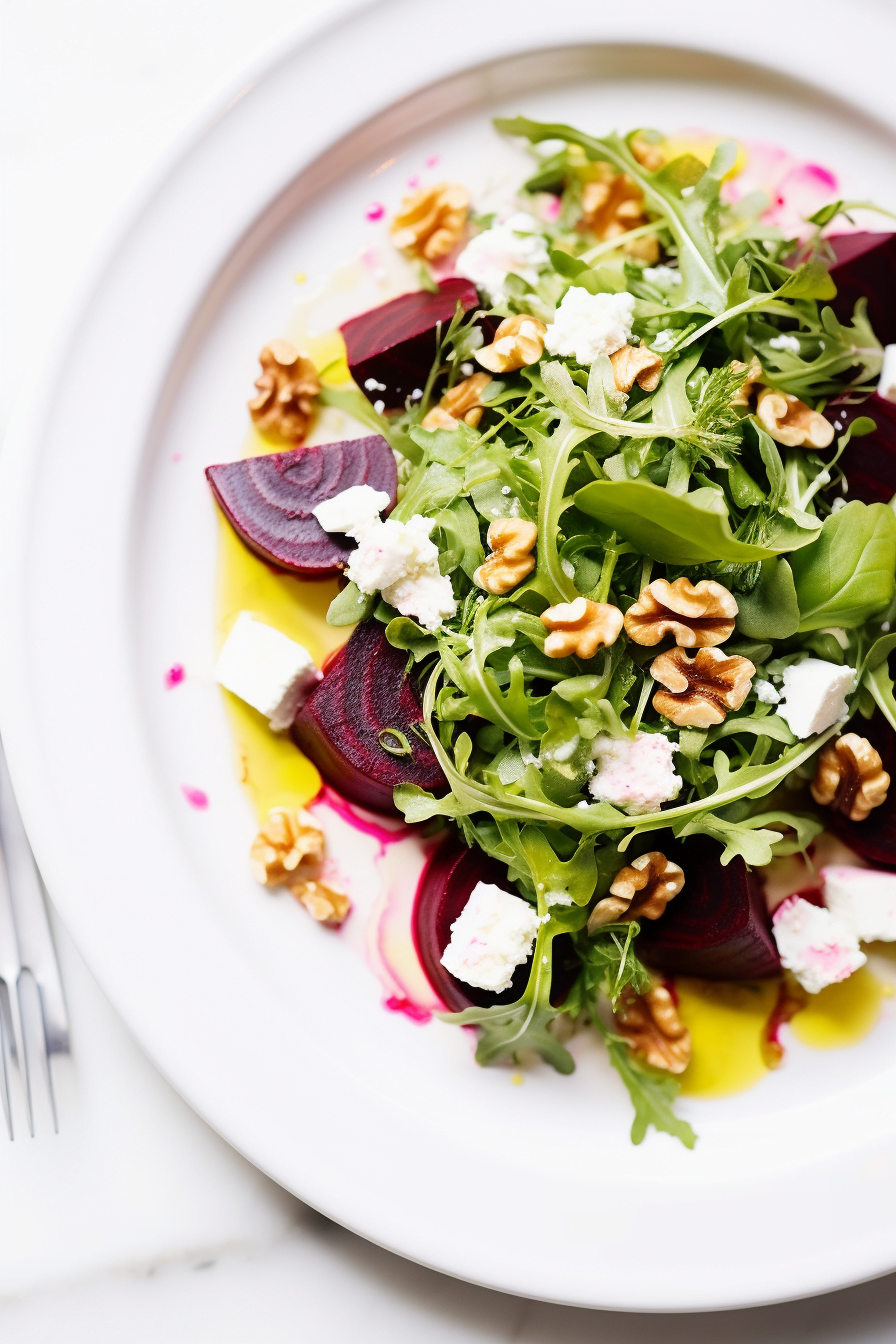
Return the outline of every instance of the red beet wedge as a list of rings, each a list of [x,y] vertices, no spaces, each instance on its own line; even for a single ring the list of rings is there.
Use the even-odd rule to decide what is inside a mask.
[[[880,754],[883,768],[890,775],[891,783],[886,800],[861,822],[853,822],[841,813],[829,808],[820,809],[826,828],[875,868],[896,871],[896,733],[877,710],[869,723],[856,716],[846,730],[865,737]]]
[[[685,874],[685,885],[656,922],[643,921],[635,947],[647,964],[673,974],[691,975],[714,980],[744,980],[770,977],[781,972],[760,880],[738,855],[725,867],[720,866],[720,846],[710,838],[697,836],[682,842],[671,856],[681,865]]]
[[[443,335],[454,316],[459,301],[464,312],[479,307],[479,300],[475,286],[467,280],[452,278],[440,282],[438,292],[420,291],[403,295],[383,305],[349,320],[340,328],[345,341],[348,365],[353,378],[371,402],[384,401],[386,409],[401,409],[413,391],[424,386],[437,352],[436,327],[440,322]]]
[[[839,463],[849,483],[848,500],[857,499],[865,503],[888,502],[896,492],[896,406],[875,394],[857,405],[829,405],[824,414],[834,425],[838,434],[859,416],[867,416],[875,422],[877,428],[868,435],[851,439]]]
[[[378,812],[394,814],[393,788],[405,782],[430,790],[444,790],[446,780],[431,748],[415,729],[422,721],[421,702],[412,675],[405,676],[407,654],[391,646],[385,638],[385,627],[374,619],[359,624],[346,644],[325,667],[324,676],[296,717],[292,731],[295,742],[317,767],[326,782],[349,801]],[[385,731],[397,730],[410,745],[411,755],[395,755],[383,746],[401,746],[401,740]]]
[[[205,472],[219,505],[244,543],[269,563],[307,578],[322,578],[336,574],[345,568],[352,549],[344,536],[326,533],[311,511],[318,504],[355,485],[367,484],[390,495],[390,511],[396,500],[397,476],[394,456],[386,440],[377,434],[363,438],[305,447],[208,467]]]
[[[490,1006],[516,1002],[526,990],[532,959],[516,968],[510,988],[499,994],[479,989],[455,978],[441,963],[441,957],[451,938],[451,925],[460,915],[477,883],[489,883],[515,894],[505,867],[476,848],[469,849],[451,832],[430,858],[420,879],[414,907],[413,928],[417,953],[432,987],[449,1010],[457,1012],[471,1006]],[[569,934],[554,937],[552,945],[552,1002],[559,1004],[568,993],[579,966]]]
[[[839,292],[831,305],[840,321],[849,324],[858,298],[868,298],[868,314],[872,327],[882,344],[896,343],[896,233],[862,233],[838,235],[828,240],[837,259],[829,269]]]

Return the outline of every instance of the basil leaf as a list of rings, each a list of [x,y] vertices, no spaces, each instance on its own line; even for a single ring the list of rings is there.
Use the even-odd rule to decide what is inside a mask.
[[[801,616],[799,631],[804,632],[831,626],[854,628],[888,606],[896,590],[896,516],[890,506],[880,503],[868,505],[853,501],[826,519],[819,537],[792,557],[791,563]]]

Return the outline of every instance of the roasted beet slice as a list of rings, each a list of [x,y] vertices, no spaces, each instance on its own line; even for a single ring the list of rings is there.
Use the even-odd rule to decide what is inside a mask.
[[[866,738],[880,754],[883,768],[892,777],[887,799],[861,822],[853,822],[841,813],[830,808],[821,808],[826,830],[833,833],[856,853],[876,868],[896,871],[896,734],[880,712],[876,711],[869,723],[857,716],[848,726],[848,730]]]
[[[896,406],[875,394],[856,405],[829,405],[824,414],[834,425],[838,433],[860,416],[867,416],[875,422],[877,428],[872,433],[851,440],[839,462],[849,483],[848,500],[857,499],[865,503],[888,502],[896,492]]]
[[[229,521],[246,545],[269,563],[307,578],[321,578],[341,572],[352,550],[345,537],[327,534],[310,511],[318,504],[352,486],[366,484],[390,495],[390,510],[396,502],[397,475],[394,455],[386,440],[378,434],[362,438],[300,448],[208,467],[205,472],[216,498]]]
[[[412,674],[405,676],[407,654],[387,643],[384,626],[374,619],[359,624],[348,641],[326,665],[323,678],[296,717],[292,731],[294,740],[331,786],[351,802],[379,812],[395,814],[392,789],[402,783],[414,784],[428,790],[444,790],[446,781],[432,749],[414,728],[422,722],[421,702]],[[404,734],[413,754],[400,756],[385,750],[380,739],[388,728]],[[391,746],[397,740],[386,737]]]
[[[868,301],[868,315],[876,335],[883,345],[896,342],[896,233],[867,233],[863,232],[836,236],[828,239],[836,258],[830,269],[838,292],[831,305],[841,322],[850,323],[857,299],[865,296]]]
[[[441,963],[441,956],[451,937],[451,924],[461,913],[477,883],[490,883],[512,892],[505,867],[476,848],[468,848],[451,832],[430,858],[420,878],[414,906],[413,929],[417,953],[432,987],[449,1010],[458,1012],[470,1006],[490,1006],[516,1002],[525,991],[532,959],[516,968],[510,988],[500,994],[482,990],[458,980]],[[558,935],[553,941],[552,1001],[559,1004],[568,993],[578,967],[570,935]]]
[[[716,980],[745,980],[769,977],[781,972],[760,880],[738,855],[725,868],[720,865],[721,849],[710,837],[696,836],[664,851],[683,867],[686,884],[657,921],[643,921],[636,945],[639,954],[649,965],[673,974],[690,975]]]
[[[436,355],[436,324],[441,323],[443,333],[454,317],[458,301],[465,312],[480,306],[475,286],[465,279],[452,278],[440,282],[437,293],[425,290],[403,295],[381,306],[348,320],[341,328],[346,347],[348,365],[354,380],[373,403],[382,399],[387,409],[401,409],[414,389],[424,387]],[[365,387],[367,380],[373,380],[378,386]]]

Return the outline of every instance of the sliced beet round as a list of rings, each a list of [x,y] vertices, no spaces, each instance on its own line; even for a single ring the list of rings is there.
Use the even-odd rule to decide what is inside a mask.
[[[393,452],[382,435],[299,448],[207,467],[206,474],[219,505],[244,543],[269,563],[307,578],[323,578],[343,571],[352,549],[344,536],[328,534],[313,515],[312,508],[349,487],[364,484],[390,495],[389,511],[396,502],[397,472]]]
[[[673,974],[690,975],[713,980],[746,980],[770,977],[780,973],[780,962],[773,938],[760,879],[749,870],[740,855],[722,868],[720,846],[709,837],[695,836],[664,852],[682,866],[685,876],[684,887],[656,922],[643,922],[636,943],[638,953],[649,965]]]
[[[450,1011],[458,1012],[472,1006],[488,1007],[517,1001],[525,990],[531,967],[531,959],[516,968],[510,988],[500,993],[482,990],[457,979],[441,964],[441,957],[451,938],[451,925],[462,912],[475,886],[481,882],[495,885],[515,895],[505,867],[476,848],[467,848],[451,831],[430,857],[419,881],[414,907],[413,930],[417,953],[432,987]],[[558,1004],[566,997],[578,968],[570,935],[562,934],[553,939],[552,1003]]]
[[[392,788],[404,782],[429,790],[445,789],[446,779],[428,742],[415,730],[422,722],[421,700],[413,675],[406,675],[407,654],[387,643],[384,626],[373,618],[358,625],[348,641],[325,666],[324,675],[296,717],[291,732],[296,743],[319,770],[325,781],[351,802],[381,813],[395,814]],[[410,755],[395,755],[382,745],[384,735],[388,745],[401,745],[398,739],[386,735],[386,729],[401,732],[412,750]]]
[[[831,305],[840,321],[849,324],[858,298],[866,297],[868,301],[868,315],[875,333],[882,344],[896,343],[896,233],[868,233],[862,232],[836,236],[828,239],[836,259],[829,269],[838,291]]]
[[[385,304],[348,320],[340,328],[345,342],[349,369],[355,381],[372,403],[382,399],[387,409],[403,409],[407,397],[417,388],[423,388],[437,353],[436,326],[440,322],[443,334],[454,317],[458,301],[465,312],[480,306],[476,287],[469,281],[457,277],[441,281],[437,293],[424,290],[400,296]],[[370,379],[376,386],[364,386]]]
[[[887,799],[861,822],[854,822],[840,812],[828,807],[820,809],[826,828],[868,863],[879,869],[896,871],[896,734],[880,712],[876,711],[869,723],[857,717],[848,726],[848,730],[866,738],[880,754],[883,768],[892,777]]]

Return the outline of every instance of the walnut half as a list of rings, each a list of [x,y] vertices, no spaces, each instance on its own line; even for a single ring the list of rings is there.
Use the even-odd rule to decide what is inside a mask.
[[[536,363],[544,351],[544,339],[547,329],[545,322],[526,314],[517,314],[503,320],[498,326],[492,344],[479,349],[475,354],[476,361],[493,373],[511,372]]]
[[[332,927],[340,925],[345,919],[351,907],[350,898],[329,883],[318,880],[298,879],[288,884],[290,892],[308,911],[316,921]]]
[[[886,800],[890,777],[882,768],[881,757],[868,740],[853,733],[847,733],[826,745],[818,755],[814,780],[811,785],[811,793],[817,803],[830,806],[855,822],[865,820],[872,809],[879,806]]]
[[[683,577],[670,582],[659,578],[643,588],[637,601],[625,613],[625,629],[630,639],[641,645],[654,646],[668,635],[673,635],[678,646],[702,648],[722,644],[733,633],[738,605],[732,594],[721,584],[713,580],[702,580],[695,585]]]
[[[461,420],[471,427],[476,427],[481,419],[484,407],[480,399],[484,390],[492,380],[490,375],[485,373],[475,373],[457,384],[443,395],[437,407],[431,409],[421,422],[421,427],[430,430],[440,429],[453,430]]]
[[[462,238],[466,225],[470,202],[470,195],[466,188],[458,184],[440,183],[428,188],[422,188],[404,199],[399,212],[389,226],[394,245],[407,255],[431,261],[438,260],[448,255]]]
[[[651,675],[662,685],[651,701],[656,711],[676,725],[705,729],[724,721],[728,711],[741,708],[748,694],[756,668],[749,660],[738,655],[729,656],[718,648],[699,648],[692,660],[681,648],[673,648],[654,659],[650,669]]]
[[[536,559],[531,553],[537,541],[537,527],[534,522],[518,518],[497,519],[490,524],[487,534],[487,540],[492,552],[474,574],[474,581],[478,586],[495,595],[504,595],[524,580],[535,569]]]
[[[645,391],[654,391],[659,383],[663,367],[663,357],[643,345],[637,346],[625,345],[610,356],[616,386],[619,391],[630,392],[635,381]]]
[[[545,639],[544,652],[550,658],[561,658],[574,655],[582,659],[592,659],[598,651],[615,643],[621,631],[623,623],[622,611],[611,604],[595,602],[580,596],[572,602],[556,604],[543,612],[540,618],[549,633]]]
[[[306,859],[318,860],[323,856],[324,840],[323,833],[311,815],[303,808],[276,807],[269,811],[267,819],[250,847],[250,867],[254,878],[263,885],[273,886],[285,884]]]
[[[287,341],[273,340],[259,354],[262,373],[254,384],[259,393],[247,403],[256,428],[263,434],[290,443],[298,443],[305,435],[313,410],[314,398],[320,393],[321,385],[312,362]]]
[[[829,446],[834,437],[834,427],[824,416],[810,408],[794,395],[782,392],[774,388],[766,388],[759,395],[756,411],[757,418],[773,439],[786,446],[803,446],[817,449]]]
[[[617,873],[609,889],[610,894],[597,903],[590,915],[587,927],[589,933],[615,920],[657,919],[664,913],[667,903],[682,890],[685,878],[683,870],[659,851],[651,851],[640,856]]]
[[[633,1052],[655,1067],[674,1074],[682,1073],[690,1062],[691,1046],[689,1033],[682,1022],[671,994],[664,986],[656,985],[645,994],[639,995],[630,986],[623,990],[613,1017],[616,1031],[627,1040]]]

